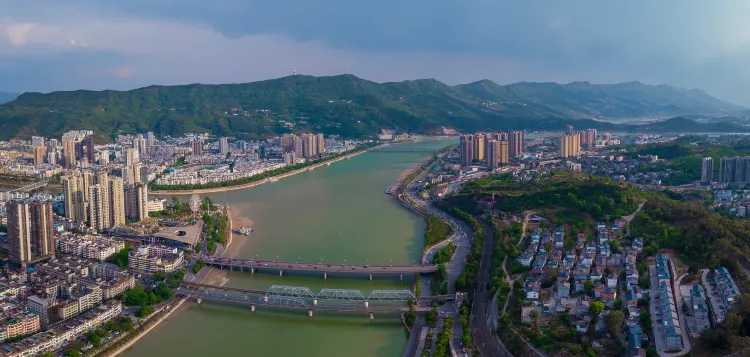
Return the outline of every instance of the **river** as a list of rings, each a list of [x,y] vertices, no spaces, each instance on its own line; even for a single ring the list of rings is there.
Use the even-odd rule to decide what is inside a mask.
[[[392,201],[392,196],[383,193],[387,187],[393,185],[405,171],[418,165],[429,157],[429,153],[393,153],[369,152],[318,169],[252,188],[208,195],[217,203],[228,203],[232,209],[235,227],[250,225],[254,230],[249,236],[235,235],[226,255],[247,258],[276,259],[280,260],[360,264],[413,264],[420,261],[423,245],[424,221]],[[194,304],[166,321],[122,355],[127,356],[226,356],[247,355],[270,356],[370,356],[387,357],[400,355],[408,338],[397,314],[377,314],[372,322],[365,313],[317,313],[310,319],[305,311],[272,309],[260,307],[253,313],[245,306],[205,302],[200,305]],[[275,284],[309,287],[315,294],[322,288],[360,289],[366,296],[373,289],[409,289],[415,277],[376,277],[370,282],[367,277],[322,279],[322,275],[288,273],[283,276],[262,273],[226,272],[227,286],[258,289],[266,289]],[[431,141],[402,145],[406,147],[439,148],[456,141]]]

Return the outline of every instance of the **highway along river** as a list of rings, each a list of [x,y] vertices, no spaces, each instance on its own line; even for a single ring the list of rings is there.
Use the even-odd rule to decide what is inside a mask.
[[[396,182],[403,173],[429,158],[429,153],[396,153],[368,152],[350,159],[253,188],[209,195],[216,203],[230,203],[234,218],[234,228],[247,224],[254,229],[250,236],[236,235],[226,254],[231,257],[289,261],[321,262],[333,264],[408,265],[420,260],[423,247],[424,221],[393,201],[384,191]],[[309,318],[305,310],[282,310],[259,306],[254,313],[247,306],[203,301],[202,305],[192,304],[184,311],[172,316],[122,355],[130,357],[153,356],[366,356],[393,357],[401,354],[408,337],[397,313],[376,315],[370,322],[366,312],[346,313],[316,311],[314,318]],[[375,277],[371,282],[366,276],[351,277],[331,276],[325,281],[321,273],[301,273],[287,272],[281,277],[278,273],[220,272],[210,277],[209,283],[226,282],[226,286],[265,290],[275,284],[308,287],[316,293],[323,288],[358,289],[366,296],[374,289],[409,289],[414,276]],[[449,141],[429,141],[395,146],[405,148],[440,148],[453,142]]]

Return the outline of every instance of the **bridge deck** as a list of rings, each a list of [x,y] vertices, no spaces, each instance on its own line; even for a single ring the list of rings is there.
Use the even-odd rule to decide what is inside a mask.
[[[350,311],[385,312],[405,312],[409,310],[408,306],[390,305],[369,306],[359,303],[327,301],[322,301],[317,304],[311,304],[303,300],[286,297],[272,297],[265,299],[262,297],[252,297],[235,294],[224,294],[216,292],[208,292],[177,288],[176,294],[199,297],[198,298],[260,306],[266,306],[280,308],[331,311],[337,311],[341,312]],[[430,311],[433,307],[420,306],[416,306],[415,311]]]
[[[222,268],[251,269],[270,269],[284,271],[307,271],[329,273],[349,273],[372,274],[398,274],[421,273],[431,273],[437,270],[437,265],[424,265],[420,264],[403,266],[397,265],[382,266],[378,265],[358,265],[311,263],[307,263],[276,261],[250,260],[234,259],[208,258],[204,260],[206,264]]]
[[[265,290],[260,290],[236,288],[189,282],[182,282],[181,285],[186,288],[182,290],[199,291],[194,289],[213,290],[223,292],[231,292],[245,295],[266,296],[269,292]],[[425,301],[436,300],[455,300],[455,295],[438,295],[436,296],[425,296],[417,297],[417,300]],[[341,297],[340,300],[352,300],[351,298]],[[329,299],[337,300],[337,298],[326,297]]]

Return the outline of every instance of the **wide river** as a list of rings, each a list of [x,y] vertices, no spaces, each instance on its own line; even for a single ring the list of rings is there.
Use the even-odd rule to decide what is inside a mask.
[[[384,191],[401,177],[405,171],[413,168],[429,157],[430,153],[396,153],[368,152],[346,160],[257,187],[208,195],[217,203],[228,203],[233,211],[235,229],[242,225],[252,226],[253,231],[249,236],[235,235],[226,256],[294,261],[361,264],[413,264],[422,258],[424,221],[396,203]],[[365,313],[319,313],[310,319],[302,310],[283,310],[260,307],[254,313],[246,306],[205,302],[200,305],[192,304],[184,311],[172,316],[122,355],[129,357],[156,356],[357,356],[391,357],[401,355],[408,337],[397,314],[377,314],[372,322]],[[266,289],[275,284],[308,287],[316,293],[322,288],[360,289],[366,296],[373,289],[409,289],[415,277],[375,277],[372,282],[365,277],[346,278],[334,276],[324,281],[322,274],[302,274],[288,273],[281,277],[276,274],[240,272],[226,273],[227,286],[257,289]],[[405,148],[439,148],[454,142],[448,141],[430,141],[398,145]]]

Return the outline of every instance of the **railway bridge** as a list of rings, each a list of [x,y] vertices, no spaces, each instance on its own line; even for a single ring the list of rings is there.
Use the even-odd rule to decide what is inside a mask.
[[[367,297],[360,290],[346,289],[323,289],[317,293],[313,293],[308,287],[301,287],[278,285],[274,285],[267,290],[259,290],[235,288],[195,283],[183,282],[175,293],[195,297],[199,303],[205,299],[250,305],[251,311],[255,311],[256,306],[264,306],[280,308],[308,310],[308,315],[313,316],[314,310],[346,312],[368,312],[371,320],[376,312],[405,312],[409,310],[408,301],[415,301],[415,311],[427,311],[432,309],[431,303],[436,300],[455,300],[455,295],[444,295],[417,297],[409,290],[373,290]]]

